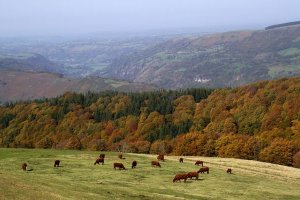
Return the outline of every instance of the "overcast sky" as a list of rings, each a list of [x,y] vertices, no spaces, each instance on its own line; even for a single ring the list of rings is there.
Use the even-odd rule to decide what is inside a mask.
[[[207,28],[229,27],[233,29],[261,26],[291,21],[300,20],[300,0],[0,0],[0,36],[35,35],[57,35],[80,34],[107,32],[139,32],[147,30],[160,29],[168,29],[193,27],[206,29]]]

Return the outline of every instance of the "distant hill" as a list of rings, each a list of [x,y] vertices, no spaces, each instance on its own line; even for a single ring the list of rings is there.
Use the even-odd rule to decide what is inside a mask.
[[[277,29],[250,31],[242,31],[221,33],[198,37],[178,37],[134,53],[130,55],[122,56],[113,60],[111,66],[112,67],[106,68],[106,77],[142,82],[152,83],[165,88],[207,87],[220,87],[237,86],[260,80],[274,79],[279,77],[300,76],[300,25],[294,26],[288,26]]]
[[[233,87],[261,80],[269,80],[281,77],[300,76],[300,26],[297,21],[289,23],[271,26],[267,30],[247,31],[239,31],[213,34],[185,36],[181,35],[161,37],[137,38],[122,40],[83,40],[58,43],[38,43],[2,42],[0,46],[0,68],[26,71],[59,73],[71,77],[98,76],[110,79],[125,80],[132,82],[138,82],[156,85],[161,88],[174,89],[180,88],[201,87],[215,88],[222,87]],[[25,52],[36,52],[34,53],[23,53]]]
[[[267,30],[278,28],[289,26],[298,25],[300,25],[300,21],[296,21],[294,22],[284,23],[280,24],[272,25],[265,28]]]
[[[66,78],[59,74],[56,74],[44,72],[15,71],[11,70],[6,70],[2,69],[0,72],[0,102],[11,101],[26,100],[47,97],[54,97],[62,94],[68,91],[73,92],[77,92],[84,93],[90,91],[98,92],[107,90],[126,91],[143,91],[154,90],[158,88],[150,84],[135,83],[131,83],[127,81],[120,81],[111,79],[107,79],[95,77],[77,78]]]
[[[63,71],[63,65],[60,65],[49,60],[43,56],[39,54],[33,53],[20,53],[16,54],[0,54],[0,69],[12,70],[16,71],[20,71],[41,72],[56,72],[58,73]]]

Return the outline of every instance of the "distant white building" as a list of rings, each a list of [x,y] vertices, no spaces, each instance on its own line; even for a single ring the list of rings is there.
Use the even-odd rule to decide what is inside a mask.
[[[210,81],[211,81],[211,79],[201,78],[195,78],[194,81],[200,83],[206,83]]]

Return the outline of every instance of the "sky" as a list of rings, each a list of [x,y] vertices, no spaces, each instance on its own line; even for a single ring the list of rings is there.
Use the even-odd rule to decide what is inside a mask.
[[[167,30],[182,29],[197,28],[204,31],[211,29],[221,30],[234,29],[245,29],[255,27],[261,27],[274,24],[300,20],[300,0],[0,0],[0,36],[29,36],[38,35],[42,36],[61,35],[74,35],[109,32],[140,32],[152,30]]]

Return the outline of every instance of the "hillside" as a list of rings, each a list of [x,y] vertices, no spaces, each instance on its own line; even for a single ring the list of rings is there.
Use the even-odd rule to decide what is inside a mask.
[[[106,79],[97,77],[73,78],[67,78],[62,76],[62,75],[44,72],[19,71],[5,70],[0,70],[0,102],[13,101],[26,100],[42,98],[47,97],[45,98],[55,97],[62,94],[66,92],[72,92],[85,93],[89,91],[98,92],[107,90],[126,91],[145,91],[158,89],[155,86],[147,84],[135,83],[131,83],[127,81],[122,81],[110,79]]]
[[[197,157],[184,157],[184,163],[178,163],[178,157],[166,156],[166,161],[161,163],[162,168],[154,168],[150,166],[150,162],[156,159],[156,155],[134,154],[124,154],[126,159],[121,160],[117,158],[117,152],[100,152],[106,154],[106,159],[104,165],[93,165],[95,159],[99,156],[99,152],[91,151],[24,149],[0,149],[0,199],[21,199],[25,200],[38,199],[50,200],[59,199],[102,199],[146,200],[153,199],[163,200],[172,199],[212,199],[269,200],[296,200],[300,198],[299,184],[300,176],[300,169],[260,162],[236,159]],[[210,166],[210,174],[199,174],[199,180],[189,180],[185,183],[173,183],[172,180],[177,173],[185,173],[198,170],[200,168],[194,165],[195,160],[203,160],[206,166]],[[113,162],[122,162],[128,170],[113,170]],[[25,172],[21,170],[20,165],[24,162],[28,163],[30,171]],[[61,159],[61,167],[53,168],[53,162],[57,159]],[[130,168],[132,160],[137,160],[138,164],[134,170]],[[226,174],[226,168],[233,168],[233,174]],[[18,192],[15,191],[18,186]]]
[[[151,36],[147,37],[117,38],[107,39],[95,38],[58,42],[10,41],[0,41],[0,68],[27,71],[59,73],[69,77],[76,77],[97,76],[112,79],[151,84],[156,85],[161,88],[172,89],[198,87],[214,88],[239,86],[261,80],[269,80],[284,77],[300,76],[300,26],[296,22],[270,26],[267,30],[246,31],[238,31],[212,34],[186,35]]]
[[[196,37],[177,37],[148,48],[135,52],[131,55],[121,56],[112,61],[111,67],[107,68],[105,76],[108,77],[119,78],[134,81],[152,83],[165,88],[207,87],[216,87],[237,86],[261,80],[266,80],[281,77],[296,76],[300,76],[300,25],[294,25],[276,29],[252,31],[241,31],[222,33]]]
[[[53,62],[41,55],[36,53],[23,53],[5,54],[1,53],[0,56],[0,69],[3,70],[25,71],[30,72],[56,72],[58,73],[63,71],[64,66]]]
[[[264,81],[237,88],[216,90],[194,89],[178,91],[161,91],[129,94],[112,92],[96,94],[90,93],[86,95],[67,93],[61,97],[25,103],[11,104],[0,108],[0,145],[4,147],[56,148],[124,151],[146,153],[162,153],[180,155],[196,155],[229,157],[258,160],[298,167],[300,166],[300,117],[299,105],[300,93],[300,78],[291,78],[272,81]]]

